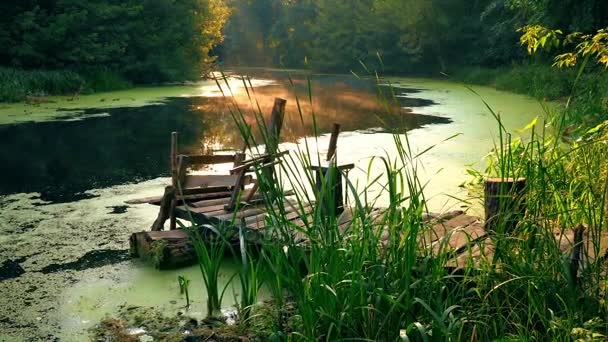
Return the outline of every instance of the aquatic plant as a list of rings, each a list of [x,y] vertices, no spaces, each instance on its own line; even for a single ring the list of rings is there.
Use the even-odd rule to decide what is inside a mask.
[[[185,294],[186,298],[186,308],[190,308],[189,289],[189,284],[190,280],[184,275],[180,275],[179,277],[178,275],[178,282],[180,289],[180,294]]]
[[[196,254],[200,271],[203,279],[203,283],[207,296],[207,315],[210,317],[221,317],[221,303],[226,290],[232,278],[228,282],[223,288],[220,288],[219,279],[222,261],[224,257],[227,242],[220,227],[216,227],[209,225],[199,225],[185,226],[182,222],[178,221],[180,228],[188,232]],[[190,222],[195,222],[193,218]]]
[[[165,250],[167,246],[167,241],[163,240],[156,240],[158,241],[153,241],[150,246],[151,250],[150,253],[150,257],[153,265],[157,268],[159,268],[163,261],[165,256]]]
[[[248,322],[254,307],[257,304],[259,291],[262,285],[262,280],[260,276],[264,264],[263,259],[259,258],[255,260],[249,251],[244,235],[244,227],[239,227],[239,253],[241,257],[241,267],[238,275],[240,282],[240,298],[236,298],[239,320],[246,325]]]

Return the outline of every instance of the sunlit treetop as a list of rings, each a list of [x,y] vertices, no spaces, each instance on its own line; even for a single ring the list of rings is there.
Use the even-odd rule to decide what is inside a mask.
[[[555,56],[553,66],[558,68],[576,66],[579,60],[583,60],[592,59],[608,68],[608,29],[601,29],[592,34],[586,34],[579,32],[565,34],[560,30],[552,30],[539,25],[528,25],[517,30],[522,33],[520,40],[521,45],[525,46],[529,54],[533,54],[537,52],[539,48],[549,50],[555,48],[559,48],[563,51],[568,51]]]

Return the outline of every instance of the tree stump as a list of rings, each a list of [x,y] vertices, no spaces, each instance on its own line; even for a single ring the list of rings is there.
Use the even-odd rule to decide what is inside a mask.
[[[490,178],[485,181],[485,229],[491,231],[502,233],[509,233],[513,231],[524,214],[524,195],[526,184],[526,178]]]

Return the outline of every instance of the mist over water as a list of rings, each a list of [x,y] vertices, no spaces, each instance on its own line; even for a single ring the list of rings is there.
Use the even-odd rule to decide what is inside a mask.
[[[0,158],[3,162],[0,183],[0,194],[41,192],[42,199],[52,201],[68,201],[81,198],[86,190],[145,180],[169,175],[168,162],[170,132],[180,132],[180,152],[199,153],[208,150],[242,149],[243,142],[228,109],[233,100],[246,115],[249,124],[256,126],[253,110],[260,108],[268,118],[275,96],[288,99],[282,140],[294,142],[300,137],[313,135],[312,112],[316,117],[317,131],[321,134],[329,132],[333,123],[341,123],[344,131],[353,131],[387,127],[400,133],[426,124],[450,122],[446,118],[412,114],[409,110],[393,105],[389,114],[374,96],[375,83],[348,76],[318,76],[311,84],[313,97],[311,102],[308,98],[308,85],[305,79],[295,79],[292,87],[282,73],[257,76],[264,79],[271,78],[272,82],[254,82],[254,95],[244,90],[243,81],[235,77],[222,86],[225,92],[234,94],[229,99],[212,92],[211,96],[169,97],[161,103],[134,107],[100,108],[85,108],[80,115],[85,120],[73,121],[59,121],[0,125],[0,132],[4,142],[0,148]],[[301,121],[296,100],[297,95],[304,117]],[[399,98],[406,104],[409,99]],[[108,115],[99,117],[100,112]]]

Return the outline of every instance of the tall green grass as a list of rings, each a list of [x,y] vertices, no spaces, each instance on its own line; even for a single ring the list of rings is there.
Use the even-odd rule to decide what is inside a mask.
[[[86,93],[107,91],[124,89],[132,87],[133,84],[117,73],[105,68],[94,68],[78,72],[70,70],[23,70],[14,68],[0,67],[0,102],[17,102],[25,100],[28,96],[35,97],[39,97],[53,95],[75,95]]]
[[[222,288],[219,281],[221,268],[226,249],[229,243],[226,239],[227,234],[224,227],[216,227],[209,225],[196,225],[186,226],[181,222],[179,222],[181,228],[185,230],[189,235],[195,251],[202,277],[206,295],[207,309],[207,317],[221,317],[222,301],[226,291],[232,279]],[[190,222],[195,222],[191,216]]]
[[[28,96],[42,96],[51,95],[74,94],[82,92],[85,87],[85,80],[77,73],[70,71],[28,71],[11,68],[0,67],[0,102],[16,102],[24,100]]]
[[[497,120],[497,141],[486,175],[503,178],[526,177],[527,183],[522,215],[515,229],[507,229],[508,222],[500,221],[488,239],[470,242],[463,252],[460,268],[453,268],[456,253],[445,240],[431,241],[431,226],[422,218],[426,212],[423,181],[417,176],[423,154],[412,149],[407,134],[393,134],[396,154],[376,156],[369,163],[381,163],[385,175],[368,181],[363,188],[347,181],[348,197],[352,199],[348,211],[350,223],[342,224],[345,217],[328,214],[321,203],[331,203],[332,173],[340,172],[334,167],[324,176],[320,187],[313,186],[315,178],[310,166],[324,159],[314,151],[317,129],[270,173],[259,167],[256,172],[268,214],[265,221],[270,228],[261,246],[258,261],[271,270],[265,280],[276,307],[267,336],[280,340],[458,341],[603,339],[608,335],[608,306],[605,301],[607,288],[606,260],[598,257],[603,253],[600,241],[605,229],[605,209],[608,178],[605,154],[608,129],[605,124],[594,127],[578,137],[572,137],[563,122],[563,112],[547,112],[547,124],[529,124],[530,138],[524,141],[506,131],[499,116],[488,107]],[[260,145],[274,143],[264,131],[255,135],[244,110],[233,103],[231,112],[251,153],[257,153]],[[582,223],[588,234],[578,274],[572,274],[571,250],[561,251],[565,236]],[[381,185],[390,201],[380,213],[374,210],[377,197],[368,191],[372,185]],[[252,91],[249,87],[256,121],[260,127],[265,127],[263,115]],[[297,210],[303,219],[304,228],[287,217],[290,208]],[[292,203],[283,201],[283,194],[288,188],[295,192]],[[311,90],[306,98],[295,101],[313,101]],[[225,94],[230,95],[229,82],[224,83]],[[253,265],[248,254],[242,264]],[[314,115],[300,111],[295,116]],[[294,308],[288,313],[282,309],[288,306]],[[244,78],[245,88],[251,84]]]

